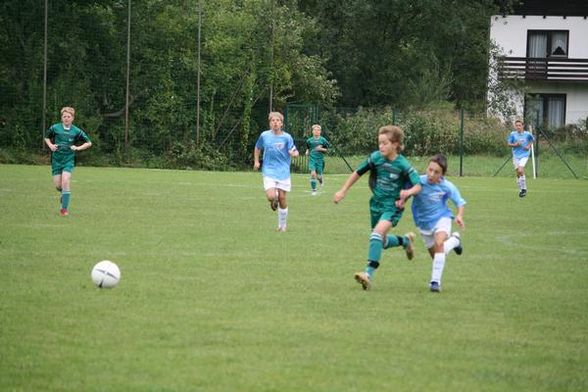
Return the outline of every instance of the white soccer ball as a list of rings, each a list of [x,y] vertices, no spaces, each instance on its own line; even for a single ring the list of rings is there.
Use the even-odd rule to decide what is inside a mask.
[[[93,282],[100,288],[110,288],[114,287],[119,283],[121,276],[120,270],[116,264],[108,260],[104,260],[97,263],[93,268],[91,272],[91,277]]]

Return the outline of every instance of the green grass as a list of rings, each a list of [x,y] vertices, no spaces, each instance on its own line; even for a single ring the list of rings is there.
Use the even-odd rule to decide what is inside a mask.
[[[79,167],[75,170],[70,217],[58,217],[58,200],[47,166],[1,166],[0,176],[0,390],[77,391],[410,391],[433,390],[464,391],[584,391],[588,389],[588,255],[586,218],[588,214],[588,181],[557,179],[529,180],[529,197],[519,200],[513,178],[453,177],[467,201],[463,256],[449,255],[441,295],[427,292],[431,264],[419,238],[416,258],[410,263],[399,250],[386,251],[372,290],[364,293],[351,276],[364,267],[369,232],[368,189],[363,178],[340,205],[333,205],[330,198],[347,176],[327,175],[324,193],[310,197],[307,174],[293,176],[288,233],[276,233],[277,219],[265,202],[259,173],[224,173]],[[110,259],[120,266],[123,278],[117,288],[104,291],[93,286],[90,276],[91,267],[99,260]],[[397,231],[415,230],[408,211]]]
[[[588,179],[588,155],[569,154],[559,157],[550,150],[546,150],[536,161],[538,178],[581,179]],[[501,177],[508,178],[514,177],[514,169],[512,165],[510,156],[499,157],[484,155],[465,155],[461,163],[463,176]],[[326,161],[327,172],[341,174],[350,172],[348,167],[340,156],[330,154]],[[458,176],[460,172],[460,156],[449,156],[449,175]],[[430,157],[411,157],[410,161],[419,171],[424,171]],[[350,166],[354,169],[367,155],[345,156]],[[306,172],[307,163],[305,157],[301,157],[300,172]],[[526,167],[527,176],[532,178],[532,162],[530,159]]]

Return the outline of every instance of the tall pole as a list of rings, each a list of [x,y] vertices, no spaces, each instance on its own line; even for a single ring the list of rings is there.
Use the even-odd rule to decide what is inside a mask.
[[[464,176],[463,175],[463,157],[464,153],[463,149],[464,133],[464,110],[465,109],[461,108],[460,117],[460,124],[461,122],[460,129],[460,177]]]
[[[44,54],[43,77],[43,95],[42,128],[43,136],[46,129],[46,115],[47,107],[46,109],[47,81],[47,58],[48,34],[48,0],[45,0],[44,30]],[[47,146],[43,141],[42,145],[43,149]]]
[[[196,124],[196,139],[195,141],[197,146],[199,145],[200,123],[200,85],[201,63],[201,35],[202,13],[202,0],[199,0],[198,5],[198,22],[197,55],[197,101]]]
[[[129,122],[129,96],[130,74],[130,48],[131,44],[130,40],[131,22],[131,0],[128,0],[128,8],[127,31],[127,55],[126,62],[127,60],[126,79],[125,107],[125,152],[128,153],[128,144]]]
[[[273,75],[274,53],[274,11],[274,0],[270,0],[270,35],[271,39],[270,46],[270,63],[269,96],[269,112],[273,112]]]

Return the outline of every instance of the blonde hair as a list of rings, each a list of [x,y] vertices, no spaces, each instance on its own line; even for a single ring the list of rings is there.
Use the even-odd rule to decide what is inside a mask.
[[[275,117],[279,118],[283,123],[284,119],[284,116],[279,112],[270,112],[268,116],[268,121],[272,121],[270,120]]]
[[[380,128],[377,135],[386,135],[390,142],[394,143],[398,143],[398,147],[397,152],[401,152],[404,148],[403,139],[404,141],[404,134],[403,130],[399,127],[394,125],[387,125]]]
[[[72,117],[75,117],[75,109],[72,107],[63,107],[60,112],[60,113],[62,116],[64,112],[66,112],[72,115]]]
[[[311,126],[311,130],[315,131],[314,130],[315,128],[319,128],[317,129],[322,130],[321,126],[318,124],[314,124]]]

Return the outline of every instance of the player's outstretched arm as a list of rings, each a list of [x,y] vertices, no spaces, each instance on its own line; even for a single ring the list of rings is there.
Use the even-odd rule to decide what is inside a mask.
[[[347,192],[360,177],[358,173],[355,170],[348,178],[340,190],[335,193],[333,199],[334,203],[337,203],[341,201],[345,196]]]

